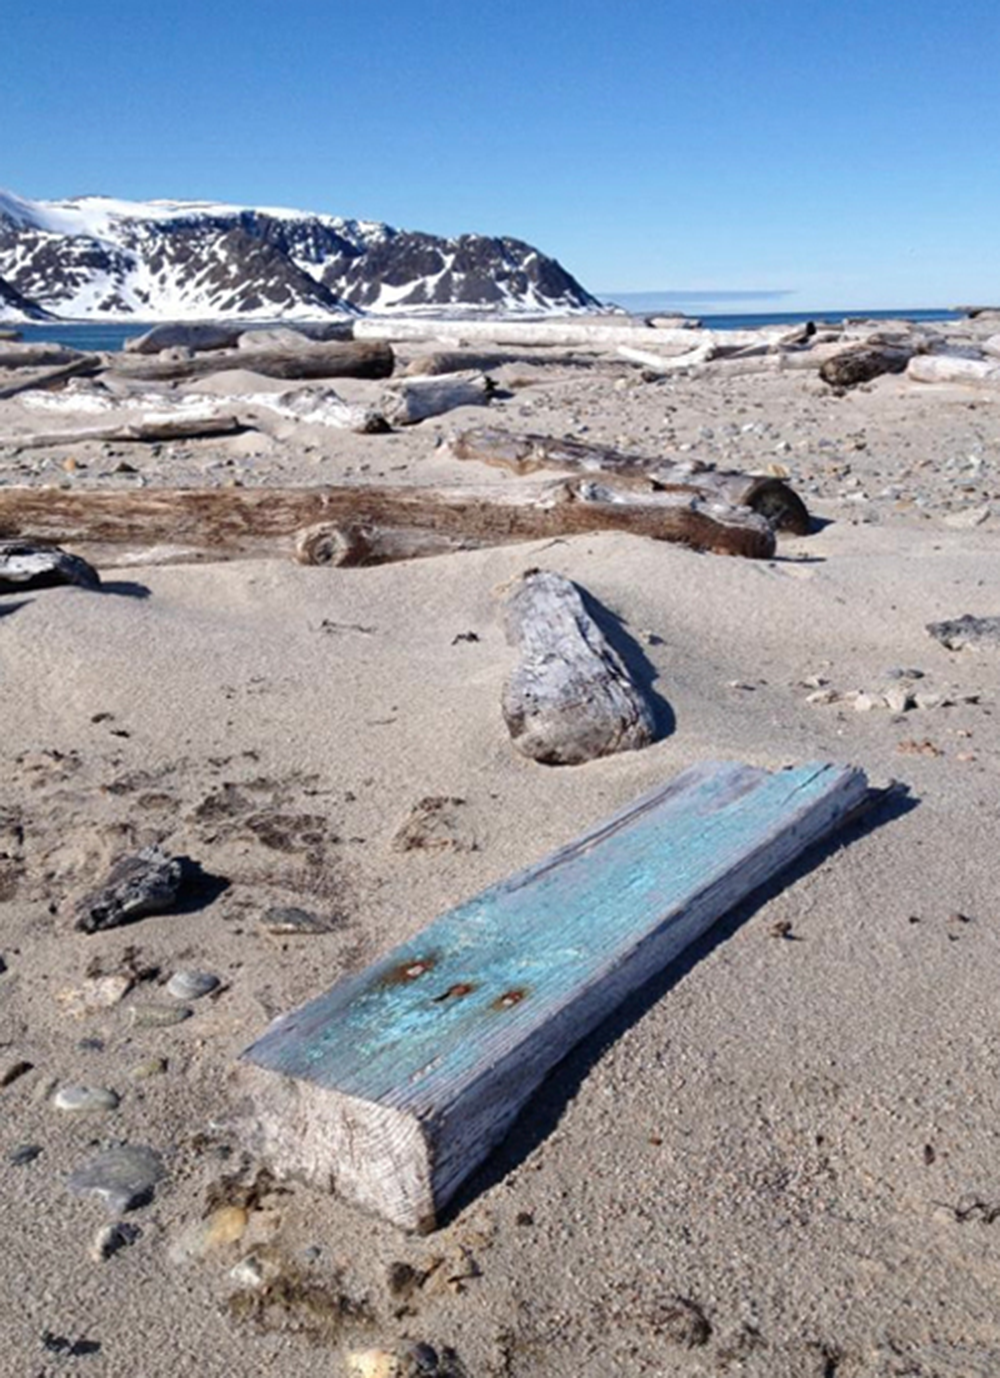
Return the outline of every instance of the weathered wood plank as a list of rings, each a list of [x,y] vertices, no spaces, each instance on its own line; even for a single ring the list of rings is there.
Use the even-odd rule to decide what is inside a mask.
[[[504,610],[504,624],[508,642],[517,648],[518,660],[501,693],[501,711],[516,750],[544,764],[579,764],[602,756],[646,746],[654,739],[654,712],[584,605],[579,591],[571,581],[551,571],[530,570],[521,576],[508,593]]]
[[[23,450],[83,444],[89,442],[157,442],[181,439],[203,438],[229,434],[245,429],[237,417],[226,413],[203,413],[165,417],[140,417],[94,426],[50,432],[0,435],[0,447]]]
[[[430,1230],[459,1186],[497,1144],[545,1075],[576,1042],[727,911],[841,822],[866,797],[866,780],[859,770],[816,763],[774,773],[736,763],[701,763],[641,799],[556,853],[455,908],[359,974],[341,979],[326,993],[279,1019],[242,1055],[236,1076],[243,1093],[237,1111],[249,1146],[281,1176],[295,1175],[332,1190],[409,1230]]]

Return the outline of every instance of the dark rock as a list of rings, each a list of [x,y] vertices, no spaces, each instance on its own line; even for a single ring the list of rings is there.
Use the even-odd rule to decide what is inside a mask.
[[[116,862],[104,884],[81,899],[76,906],[76,929],[92,933],[116,927],[148,914],[167,912],[176,900],[181,883],[183,870],[180,859],[168,857],[157,845],[144,848],[133,856],[123,858]]]
[[[96,1196],[115,1214],[120,1214],[147,1204],[152,1198],[156,1184],[165,1174],[164,1166],[158,1154],[148,1147],[123,1144],[107,1150],[76,1169],[68,1179],[69,1190],[77,1196]]]
[[[68,553],[57,546],[34,541],[18,539],[0,540],[0,594],[64,585],[73,585],[96,590],[100,585],[100,578],[96,570],[80,557]]]
[[[958,618],[937,623],[927,624],[926,631],[948,649],[957,651],[967,646],[977,649],[988,647],[992,649],[1000,649],[1000,616],[980,617],[966,614]]]
[[[42,1154],[43,1150],[41,1146],[36,1144],[23,1144],[10,1151],[8,1155],[8,1162],[15,1166],[21,1166],[32,1162]]]

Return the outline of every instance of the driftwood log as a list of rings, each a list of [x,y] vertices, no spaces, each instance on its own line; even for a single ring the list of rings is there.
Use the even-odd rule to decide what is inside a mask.
[[[112,442],[157,442],[232,434],[245,428],[233,414],[201,414],[159,419],[138,419],[134,421],[111,423],[100,426],[52,432],[0,435],[0,448],[12,448],[22,450],[82,444],[89,441]]]
[[[409,1230],[432,1231],[455,1192],[500,1141],[549,1071],[582,1039],[725,914],[849,818],[868,798],[867,782],[860,770],[818,763],[772,772],[737,763],[702,762],[656,788],[563,847],[436,918],[428,927],[299,1008],[282,1015],[242,1054],[235,1074],[234,1099],[243,1145],[280,1177],[303,1178]]]
[[[913,381],[927,384],[938,383],[962,384],[990,388],[1000,388],[1000,361],[991,359],[975,359],[939,354],[915,356],[909,362],[906,368],[906,376]]]
[[[182,359],[164,359],[129,353],[116,353],[103,355],[103,365],[107,370],[124,377],[153,381],[180,381],[230,370],[247,370],[266,376],[285,379],[343,377],[385,378],[391,375],[394,365],[393,351],[386,342],[377,341],[339,341],[315,343],[297,349],[242,349],[211,351],[202,356]]]
[[[72,363],[84,357],[81,351],[54,343],[19,344],[0,343],[0,369],[57,367]]]
[[[732,507],[748,507],[768,520],[774,529],[807,535],[811,522],[805,505],[789,486],[775,477],[709,469],[694,462],[672,463],[630,454],[579,441],[530,433],[519,435],[496,428],[481,428],[464,431],[450,441],[450,448],[459,460],[473,460],[522,475],[546,469],[578,474],[596,474],[646,481],[658,491],[695,494]]]
[[[578,588],[561,575],[532,569],[519,578],[505,602],[503,618],[508,643],[516,648],[519,661],[502,688],[501,711],[516,750],[544,764],[578,764],[609,754],[646,747],[654,738],[654,712],[586,608]]]
[[[234,321],[230,323],[165,323],[155,326],[143,334],[126,340],[124,348],[128,353],[155,354],[166,349],[190,349],[197,352],[232,348],[249,335],[270,333],[268,327],[250,328],[245,321]],[[348,321],[304,323],[293,330],[300,339],[325,340],[348,340],[352,338],[352,323]]]
[[[546,352],[540,355],[527,354],[523,351],[511,352],[458,350],[437,351],[416,356],[402,370],[403,376],[436,376],[474,370],[481,372],[490,372],[506,365],[527,364],[574,367],[587,366],[593,363],[593,356],[583,356],[579,354]]]
[[[788,326],[764,327],[759,329],[707,330],[684,328],[654,328],[607,321],[578,320],[574,321],[456,320],[372,316],[358,319],[354,324],[354,339],[415,340],[433,339],[451,343],[470,342],[500,345],[616,348],[620,345],[656,348],[675,345],[685,350],[709,341],[721,346],[741,347],[779,340],[788,333]]]
[[[65,364],[52,368],[35,369],[27,372],[27,376],[18,378],[13,382],[0,385],[0,400],[5,400],[28,390],[54,387],[71,378],[99,373],[104,366],[104,356],[97,354],[81,354],[75,359]]]
[[[903,372],[914,355],[916,347],[873,343],[862,343],[848,348],[827,359],[820,367],[820,377],[831,386],[847,388],[869,381],[884,374]]]
[[[390,425],[411,425],[462,406],[488,405],[493,388],[489,379],[481,372],[469,371],[464,373],[443,376],[401,378],[390,383],[380,399],[379,410]]]
[[[424,555],[607,530],[618,530],[717,553],[768,559],[775,551],[774,531],[764,518],[745,508],[734,508],[686,493],[658,493],[619,483],[570,478],[536,484],[465,486],[458,488],[342,486],[330,487],[97,491],[0,487],[0,535],[40,538],[71,545],[99,564],[165,563],[283,556],[295,554],[298,536],[307,530],[297,556],[304,563],[375,564]]]

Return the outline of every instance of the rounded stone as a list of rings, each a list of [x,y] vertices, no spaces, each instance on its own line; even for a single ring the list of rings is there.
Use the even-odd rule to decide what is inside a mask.
[[[72,1173],[68,1181],[70,1192],[81,1196],[92,1195],[98,1197],[113,1213],[118,1214],[146,1204],[152,1197],[155,1185],[164,1175],[163,1163],[157,1154],[148,1147],[122,1144],[97,1155]]]
[[[197,1000],[209,994],[219,986],[220,979],[212,973],[194,970],[183,970],[173,973],[165,988],[168,994],[181,1001]]]
[[[53,1106],[59,1110],[75,1113],[85,1113],[106,1112],[116,1110],[121,1101],[117,1093],[108,1088],[77,1085],[66,1085],[58,1088],[52,1099]]]
[[[165,1004],[143,1004],[132,1006],[132,1021],[137,1028],[160,1028],[175,1025],[189,1018],[192,1014],[191,1009],[183,1005]]]

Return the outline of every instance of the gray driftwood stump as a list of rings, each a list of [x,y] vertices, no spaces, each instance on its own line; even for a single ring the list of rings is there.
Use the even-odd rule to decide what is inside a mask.
[[[655,730],[652,709],[587,611],[577,587],[559,574],[535,570],[525,572],[508,598],[504,613],[506,636],[519,652],[519,663],[504,685],[500,706],[514,745],[523,754],[545,764],[576,764],[620,751],[640,748],[652,742]]]

